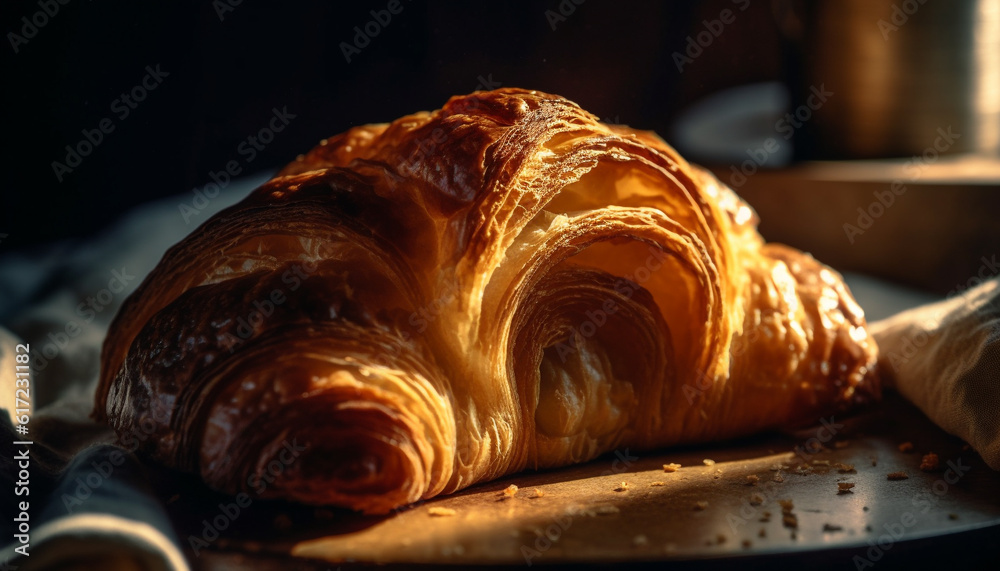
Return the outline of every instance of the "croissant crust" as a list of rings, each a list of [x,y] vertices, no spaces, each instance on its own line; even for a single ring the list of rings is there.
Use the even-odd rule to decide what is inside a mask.
[[[762,241],[752,209],[708,172],[689,164],[655,134],[606,124],[564,98],[534,91],[506,89],[451,98],[441,110],[410,115],[388,124],[360,126],[320,143],[242,201],[213,217],[171,249],[119,311],[105,340],[95,414],[123,436],[142,432],[141,450],[161,464],[199,474],[213,488],[379,513],[517,471],[579,463],[620,447],[647,449],[722,439],[806,423],[879,396],[876,349],[861,312],[837,273],[800,251]]]

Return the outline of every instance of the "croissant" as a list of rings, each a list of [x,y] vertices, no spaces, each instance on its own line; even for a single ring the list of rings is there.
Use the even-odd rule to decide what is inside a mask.
[[[802,252],[762,241],[752,209],[705,170],[692,166],[653,133],[606,124],[565,98],[534,91],[504,89],[451,98],[440,111],[416,113],[386,124],[360,126],[322,142],[239,203],[217,214],[172,248],[120,309],[105,340],[94,416],[125,436],[141,434],[139,449],[157,463],[196,474],[218,490],[380,513],[519,471],[580,463],[621,447],[643,450],[718,440],[810,422],[878,398],[877,350],[861,311],[837,273]]]

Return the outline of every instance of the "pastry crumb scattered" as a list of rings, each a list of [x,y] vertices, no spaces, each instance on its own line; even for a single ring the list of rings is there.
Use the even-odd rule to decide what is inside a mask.
[[[708,508],[708,501],[696,501],[694,505],[694,510],[698,511],[702,511]]]
[[[710,459],[703,459],[703,461],[704,465],[708,466],[712,466],[716,464],[716,463],[714,460]]]
[[[544,491],[538,488],[534,488],[532,493],[531,498],[540,498],[544,496]]]
[[[854,488],[856,484],[852,482],[838,482],[838,494],[842,494],[853,493],[851,488]]]
[[[857,473],[853,464],[837,463],[835,466],[839,473]]]
[[[784,479],[781,473],[782,472],[778,472],[772,477],[772,481],[779,483],[785,482],[784,481]]]
[[[823,525],[823,532],[837,532],[843,530],[842,526],[837,525],[828,523]]]
[[[629,490],[629,486],[628,482],[624,481],[623,481],[618,484],[618,485],[614,490],[614,491],[619,492],[624,492]]]
[[[504,498],[512,498],[517,495],[519,489],[517,485],[511,484],[501,492]]]
[[[914,450],[914,446],[911,442],[907,441],[899,444],[898,448],[900,452],[908,453]]]
[[[938,470],[940,463],[939,457],[936,453],[930,452],[922,457],[922,460],[919,469],[926,472],[932,472]]]
[[[683,465],[676,463],[670,463],[666,464],[663,464],[663,471],[668,473],[672,473],[677,471]]]
[[[763,504],[765,498],[760,494],[755,493],[750,496],[749,503],[754,506],[757,506]]]
[[[761,528],[758,533],[758,537],[762,538],[766,537],[766,530],[765,528]]]
[[[748,549],[752,546],[752,542],[749,540],[744,539],[741,544],[743,548]]]
[[[665,485],[665,483],[661,481],[655,481],[650,484],[651,487],[660,487]]]
[[[898,471],[887,474],[887,479],[891,481],[895,481],[908,479],[908,475],[902,471]]]
[[[786,500],[779,500],[779,504],[782,508],[783,526],[794,529],[798,527],[798,523],[797,516],[793,513],[794,505],[792,499]]]
[[[716,542],[719,544],[723,544],[727,541],[727,537],[723,534],[718,534],[716,538]]]
[[[750,485],[757,485],[760,479],[756,474],[749,474],[751,475],[747,475],[747,484]]]
[[[447,517],[454,516],[457,514],[456,510],[450,508],[440,507],[435,506],[428,509],[428,513],[430,516],[441,517]]]

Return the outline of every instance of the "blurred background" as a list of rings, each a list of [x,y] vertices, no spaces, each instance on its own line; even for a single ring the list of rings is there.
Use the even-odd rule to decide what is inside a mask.
[[[993,262],[1000,250],[1000,0],[857,0],[805,2],[786,0],[705,0],[697,2],[638,2],[591,0],[457,3],[377,0],[366,2],[262,2],[249,0],[143,3],[102,3],[71,0],[7,1],[3,13],[5,173],[0,210],[0,252],[41,252],[57,241],[77,242],[99,235],[109,224],[140,203],[175,194],[192,206],[209,183],[224,184],[226,167],[239,176],[274,171],[323,139],[358,124],[389,121],[413,111],[438,108],[452,95],[507,85],[565,95],[604,120],[656,131],[692,161],[708,166],[759,210],[764,237],[801,247],[841,270],[859,271],[943,295],[1000,271]],[[204,220],[192,213],[189,228]]]

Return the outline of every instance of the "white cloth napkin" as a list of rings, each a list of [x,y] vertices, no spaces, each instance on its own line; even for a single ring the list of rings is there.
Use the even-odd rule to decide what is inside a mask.
[[[887,382],[918,407],[941,428],[963,439],[976,450],[990,467],[1000,471],[1000,278],[994,278],[940,302],[917,307],[872,324],[871,330],[880,348],[879,365]]]

